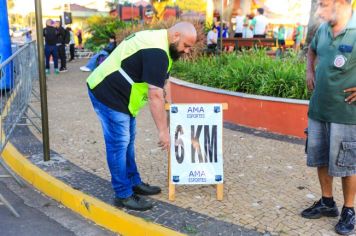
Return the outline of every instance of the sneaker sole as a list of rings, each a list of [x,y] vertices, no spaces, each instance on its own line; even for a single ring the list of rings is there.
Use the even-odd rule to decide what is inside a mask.
[[[312,216],[306,215],[301,214],[301,215],[303,218],[312,219],[320,219],[322,217],[338,217],[339,215],[339,213],[335,213],[326,212],[316,215]]]
[[[118,202],[115,202],[114,204],[116,207],[129,209],[130,210],[141,211],[145,211],[149,210],[153,208],[153,205],[141,208],[136,208],[130,207]]]
[[[161,189],[159,192],[155,193],[153,193],[141,192],[133,190],[134,193],[140,195],[144,196],[148,196],[157,195],[161,193]]]
[[[346,233],[342,233],[335,230],[336,233],[340,235],[354,235],[355,231],[353,230],[350,232]]]

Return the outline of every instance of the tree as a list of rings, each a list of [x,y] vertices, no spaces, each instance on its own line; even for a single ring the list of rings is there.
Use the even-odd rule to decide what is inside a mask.
[[[8,9],[12,9],[14,6],[14,0],[7,0],[7,7]]]
[[[111,10],[117,9],[115,8],[118,6],[119,2],[119,0],[107,0],[106,2],[106,6]]]
[[[314,35],[320,24],[320,22],[315,14],[315,13],[317,9],[317,0],[312,0],[311,2],[310,19],[309,17],[308,27],[308,31],[305,44],[308,45],[309,45]]]

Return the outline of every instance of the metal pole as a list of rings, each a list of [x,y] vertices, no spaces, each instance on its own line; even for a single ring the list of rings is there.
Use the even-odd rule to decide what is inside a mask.
[[[41,109],[42,124],[42,128],[43,148],[44,161],[49,161],[50,159],[49,133],[48,118],[47,95],[47,91],[45,71],[44,49],[43,42],[43,34],[42,13],[41,0],[35,0],[36,24],[37,43],[38,55],[39,74],[40,78],[39,80],[40,84]]]

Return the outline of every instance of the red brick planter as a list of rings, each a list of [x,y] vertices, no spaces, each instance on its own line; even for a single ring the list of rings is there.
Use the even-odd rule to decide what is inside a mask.
[[[302,138],[305,138],[304,130],[307,126],[307,119],[308,101],[304,100],[288,99],[272,97],[252,95],[242,93],[234,92],[193,84],[177,79],[171,78],[170,83],[171,101],[174,103],[228,103],[229,109],[224,112],[224,121],[239,125],[260,129],[270,132]]]

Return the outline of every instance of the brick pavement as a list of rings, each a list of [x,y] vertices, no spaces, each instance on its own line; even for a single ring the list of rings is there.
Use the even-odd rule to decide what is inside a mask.
[[[225,197],[223,201],[219,202],[215,200],[215,190],[213,186],[177,186],[176,191],[176,201],[171,204],[249,229],[283,235],[334,235],[333,228],[338,219],[323,218],[318,220],[305,220],[299,216],[300,211],[311,204],[319,198],[320,191],[315,170],[306,167],[305,162],[304,147],[299,140],[288,141],[265,137],[262,132],[245,129],[236,130],[224,129],[224,157]],[[55,76],[51,75],[48,80],[48,95],[51,148],[85,170],[106,180],[110,179],[105,159],[104,145],[100,126],[87,95],[85,80],[88,74],[79,71],[79,67],[85,63],[85,60],[68,64],[69,72]],[[157,133],[147,108],[138,116],[137,153],[137,161],[143,180],[161,186],[163,190],[162,194],[154,198],[168,203],[166,183],[167,175],[167,159],[166,154],[156,148]],[[334,189],[336,202],[342,205],[342,199],[340,179],[335,179]]]

